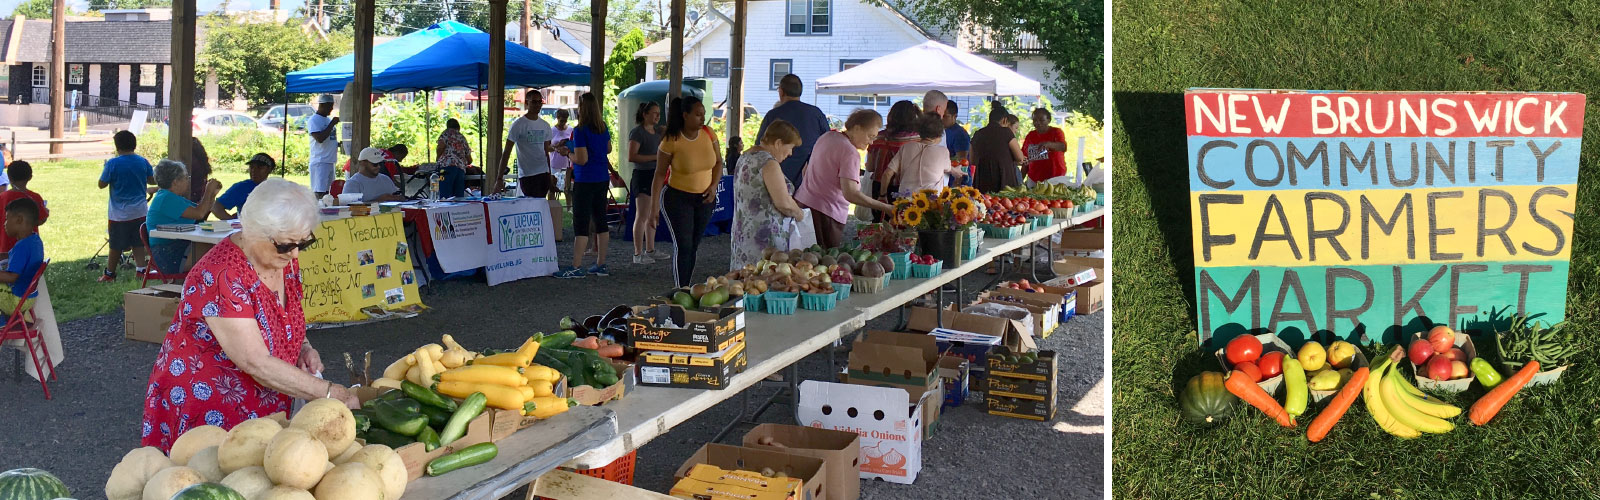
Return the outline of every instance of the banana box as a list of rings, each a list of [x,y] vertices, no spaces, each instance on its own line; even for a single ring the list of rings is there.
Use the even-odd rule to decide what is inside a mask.
[[[744,371],[748,364],[745,342],[741,340],[720,351],[709,353],[690,353],[663,351],[648,351],[638,354],[636,361],[638,368],[637,384],[644,385],[682,387],[705,389],[724,389],[733,376]]]
[[[826,483],[823,458],[786,453],[775,449],[761,449],[715,443],[708,443],[698,450],[676,470],[675,476],[681,480],[672,489],[700,495],[710,495],[714,498],[818,500],[823,499]]]

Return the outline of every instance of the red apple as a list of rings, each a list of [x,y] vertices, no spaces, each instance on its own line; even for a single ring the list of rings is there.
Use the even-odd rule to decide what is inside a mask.
[[[1282,374],[1282,362],[1285,356],[1283,352],[1271,352],[1263,355],[1256,364],[1260,370],[1263,379],[1268,379]]]
[[[1448,351],[1454,346],[1455,336],[1455,332],[1448,326],[1444,325],[1440,325],[1435,327],[1428,332],[1427,338],[1430,344],[1433,348],[1434,352],[1441,353]]]
[[[1463,350],[1459,348],[1452,348],[1449,352],[1451,357],[1449,358],[1453,361],[1470,362],[1471,360]]]
[[[1247,362],[1254,362],[1260,358],[1262,350],[1262,343],[1255,337],[1251,335],[1239,335],[1229,341],[1225,350],[1225,354],[1229,363],[1236,364]]]
[[[1458,379],[1468,377],[1470,374],[1467,364],[1459,360],[1450,361],[1451,371],[1451,379]]]
[[[1234,369],[1243,373],[1253,383],[1260,382],[1263,378],[1260,368],[1253,362],[1242,362],[1234,365]]]
[[[1424,339],[1416,339],[1411,344],[1408,350],[1408,356],[1412,364],[1419,366],[1424,366],[1435,353],[1430,343]]]
[[[1429,360],[1427,367],[1427,377],[1436,381],[1445,381],[1451,379],[1453,372],[1452,361],[1442,356],[1436,356]]]

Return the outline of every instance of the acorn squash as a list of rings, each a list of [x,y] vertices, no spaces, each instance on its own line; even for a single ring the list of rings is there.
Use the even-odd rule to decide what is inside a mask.
[[[1214,425],[1231,416],[1235,404],[1239,399],[1225,388],[1225,376],[1221,373],[1207,371],[1194,376],[1188,381],[1179,399],[1179,404],[1183,417],[1190,422],[1206,426]]]

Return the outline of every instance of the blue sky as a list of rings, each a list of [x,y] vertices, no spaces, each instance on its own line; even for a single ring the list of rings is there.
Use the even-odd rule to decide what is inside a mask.
[[[237,10],[244,9],[247,4],[250,9],[265,9],[269,4],[269,0],[233,0],[231,4],[233,9]],[[224,0],[199,0],[197,8],[201,12],[215,11]],[[25,0],[0,0],[0,12],[8,14]],[[280,6],[291,11],[304,5],[306,0],[281,0]],[[87,4],[85,0],[68,0],[68,5],[75,5],[74,10],[84,10]]]

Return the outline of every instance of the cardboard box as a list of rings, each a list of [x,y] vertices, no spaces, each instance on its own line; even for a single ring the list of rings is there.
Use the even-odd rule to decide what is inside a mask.
[[[772,423],[758,424],[743,437],[743,447],[774,451],[823,459],[823,474],[826,478],[821,498],[827,500],[857,500],[860,495],[860,436],[853,432]],[[781,444],[783,448],[760,444],[765,440],[770,443]]]
[[[1047,380],[1056,377],[1057,367],[1056,353],[1051,350],[1037,351],[1034,362],[1011,362],[1006,358],[1015,352],[994,352],[986,359],[986,366],[990,376],[1002,376],[1035,380]]]
[[[470,422],[466,434],[455,442],[438,448],[430,452],[425,450],[425,445],[421,443],[412,443],[395,450],[400,456],[406,466],[410,482],[422,478],[427,462],[475,444],[493,441],[493,411],[486,411]],[[364,402],[392,389],[382,389],[367,387],[356,387],[355,392],[359,400]]]
[[[1042,421],[1053,419],[1056,401],[1054,397],[1041,400],[1006,397],[992,394],[986,394],[986,412],[992,415]]]
[[[956,356],[941,356],[939,363],[939,373],[944,394],[942,409],[958,407],[964,404],[970,390],[970,369],[971,363],[966,359]]]
[[[1105,258],[1082,256],[1058,256],[1052,264],[1052,270],[1059,276],[1074,277],[1079,276],[1086,270],[1092,270],[1095,274],[1094,279],[1102,279],[1106,276],[1105,271]],[[1080,279],[1080,283],[1084,281]]]
[[[860,436],[860,479],[878,479],[901,484],[913,484],[922,467],[923,417],[926,408],[939,406],[933,394],[926,394],[920,399],[912,398],[904,389],[850,384],[840,384],[809,380],[800,382],[797,418],[802,425],[816,428],[854,432]]]
[[[941,328],[937,328],[928,334],[935,338],[937,346],[941,355],[947,357],[955,357],[968,361],[971,367],[980,370],[985,369],[983,364],[989,352],[999,346],[1003,340],[1001,336],[986,335]]]
[[[668,304],[651,306],[637,306],[633,308],[633,314],[627,321],[630,337],[634,347],[640,351],[659,351],[693,353],[713,353],[727,350],[733,344],[742,342],[744,338],[743,309],[734,307],[721,308],[715,313],[688,310],[680,306]],[[667,319],[678,327],[658,326],[659,319]]]
[[[603,389],[598,389],[588,386],[571,387],[567,384],[557,388],[556,393],[574,399],[579,405],[601,405],[609,401],[621,399],[636,386],[637,382],[633,364],[613,359],[609,361],[617,373],[619,379],[617,383]]]
[[[637,358],[638,374],[637,383],[643,385],[681,387],[708,389],[723,389],[733,376],[744,371],[748,364],[745,342],[739,341],[721,352],[707,353],[693,353],[654,351],[640,353]]]
[[[1032,336],[1025,333],[1029,328],[1018,320],[958,312],[953,305],[943,312],[943,326],[940,325],[938,310],[926,307],[912,307],[908,317],[907,330],[922,333],[927,333],[939,328],[985,335],[998,336],[1003,339],[999,344],[1016,351],[1037,350],[1037,346]],[[977,364],[983,363],[983,356],[967,358]]]
[[[772,449],[760,449],[714,443],[704,445],[682,465],[676,470],[675,477],[682,479],[689,478],[718,487],[732,485],[754,489],[765,492],[781,491],[797,500],[820,500],[826,491],[828,475],[824,472],[824,459],[805,455],[789,453]],[[720,471],[700,466],[711,466],[722,471],[750,471],[759,473],[764,469],[781,472],[789,478],[798,480],[797,491],[786,491],[781,477],[764,484],[757,484],[767,479],[758,474],[754,477],[721,473],[709,475]]]
[[[974,303],[995,302],[1022,308],[1032,313],[1031,318],[1033,329],[1041,339],[1049,336],[1060,323],[1061,296],[1048,294],[1038,294],[1010,289],[995,289],[980,293]]]
[[[156,343],[162,343],[173,320],[182,294],[182,284],[159,284],[149,287],[125,292],[125,338],[133,340]]]
[[[1051,238],[1058,241],[1057,248],[1079,250],[1096,250],[1105,248],[1105,233],[1103,229],[1069,229],[1061,231],[1057,238]]]
[[[1031,285],[1037,295],[1060,296],[1061,305],[1060,322],[1064,323],[1077,314],[1077,293],[1075,287],[1066,288],[1033,283]],[[1082,274],[1089,278],[1082,282],[1093,281],[1095,273],[1090,269]],[[1001,282],[998,289],[1004,289],[1012,282]],[[1054,331],[1043,334],[1041,338],[1047,337]],[[1010,292],[1029,293],[1014,289]]]
[[[1089,283],[1077,287],[1077,314],[1089,314],[1100,311],[1104,307],[1105,293],[1106,289],[1104,281],[1098,279]]]
[[[936,402],[924,412],[925,437],[932,436],[939,418],[942,401],[942,385],[938,372],[939,355],[935,341],[931,336],[923,334],[880,331],[864,332],[852,346],[848,361],[847,383],[899,388],[907,391],[912,402],[931,394]]]

